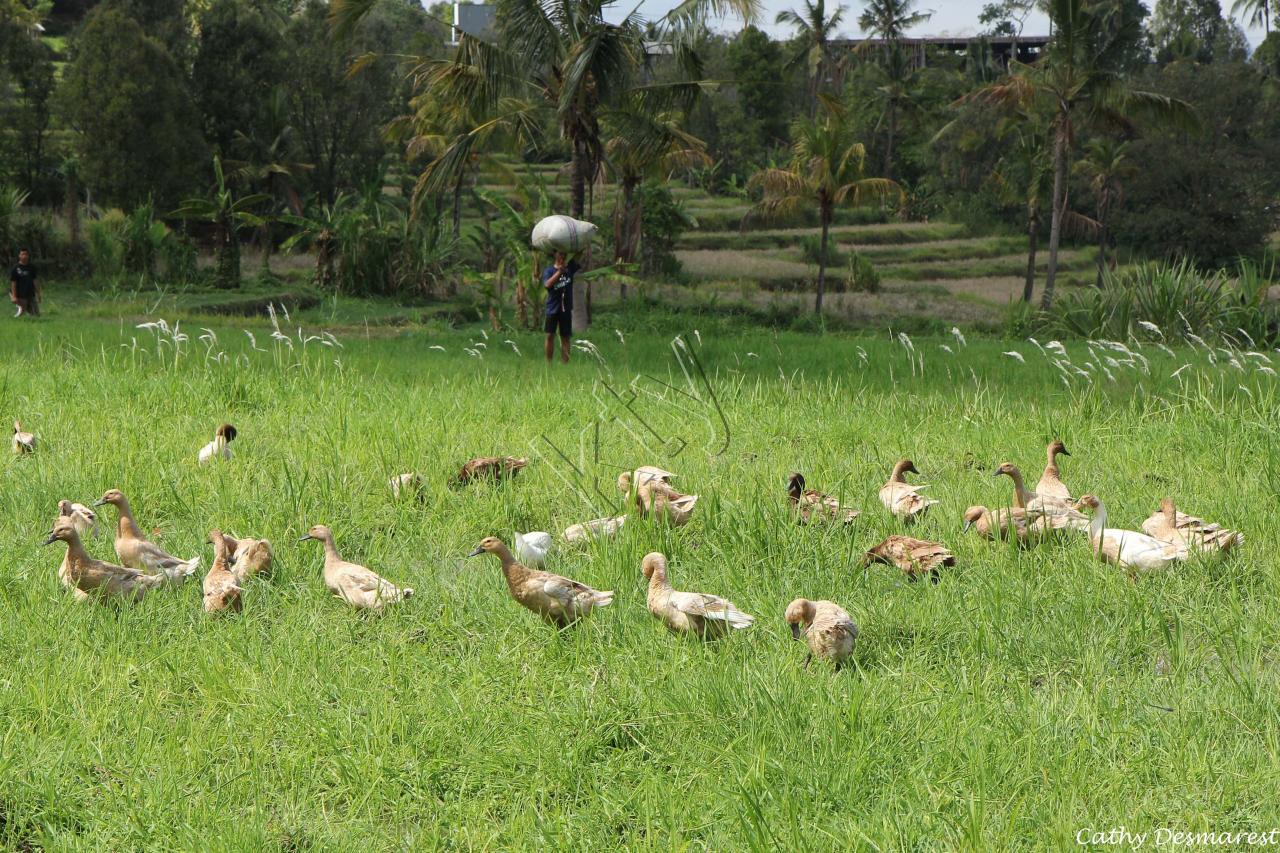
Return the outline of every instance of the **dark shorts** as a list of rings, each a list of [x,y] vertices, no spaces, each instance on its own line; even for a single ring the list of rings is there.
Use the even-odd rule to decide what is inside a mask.
[[[570,338],[572,330],[572,312],[567,311],[553,314],[545,315],[544,330],[547,334],[552,334],[559,330],[559,336],[562,338]]]

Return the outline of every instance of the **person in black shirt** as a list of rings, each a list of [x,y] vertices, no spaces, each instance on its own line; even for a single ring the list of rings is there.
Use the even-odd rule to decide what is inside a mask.
[[[30,252],[26,249],[21,249],[18,256],[18,263],[12,268],[10,276],[11,286],[11,302],[17,306],[16,316],[20,316],[25,313],[34,316],[39,316],[39,298],[40,294],[37,279],[36,271],[30,263]]]
[[[574,276],[580,268],[575,259],[566,259],[565,253],[557,251],[555,255],[554,264],[543,271],[542,282],[546,290],[545,317],[544,329],[546,333],[545,353],[548,363],[553,359],[555,337],[558,330],[561,343],[561,360],[567,364],[569,360],[572,326],[573,288]]]

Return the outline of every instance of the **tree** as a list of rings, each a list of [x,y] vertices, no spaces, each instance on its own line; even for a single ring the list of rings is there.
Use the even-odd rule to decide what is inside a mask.
[[[1223,17],[1219,0],[1157,0],[1151,24],[1152,37],[1157,47],[1157,58],[1162,63],[1171,61],[1176,58],[1192,58],[1200,62],[1213,62],[1215,49],[1224,33],[1226,23]]]
[[[751,130],[759,150],[763,151],[778,144],[785,139],[789,123],[788,111],[779,108],[790,92],[790,85],[780,45],[755,26],[747,26],[729,44],[726,51],[727,64],[743,116],[751,125]]]
[[[13,80],[13,99],[0,113],[0,121],[7,130],[4,148],[18,183],[37,200],[48,203],[56,194],[56,187],[50,187],[47,178],[50,168],[48,149],[52,102],[55,86],[54,66],[50,49],[39,38],[20,32],[12,38],[8,50],[8,70]]]
[[[1262,25],[1266,35],[1270,36],[1270,13],[1273,0],[1235,0],[1231,9],[1232,15],[1244,19],[1250,28]]]
[[[1132,19],[1117,15],[1117,3],[1106,0],[1050,0],[1049,11],[1056,32],[1042,57],[1033,65],[1014,64],[1010,76],[970,96],[994,100],[1023,111],[1044,110],[1053,115],[1049,129],[1053,175],[1048,267],[1041,308],[1048,311],[1053,305],[1063,222],[1067,211],[1067,181],[1073,144],[1080,125],[1125,122],[1128,117],[1142,115],[1194,128],[1194,113],[1186,102],[1129,87],[1121,73],[1125,51],[1135,37],[1130,28],[1138,25]]]
[[[614,215],[614,241],[616,260],[628,264],[635,260],[642,236],[643,203],[635,191],[647,178],[667,175],[677,169],[686,169],[711,162],[705,153],[705,144],[680,128],[673,114],[651,115],[638,102],[635,110],[618,109],[609,114],[609,124],[613,133],[605,145],[605,169],[613,176],[619,188]],[[625,299],[626,287],[623,283],[620,296]]]
[[[1090,140],[1084,148],[1084,156],[1076,165],[1078,171],[1087,178],[1094,197],[1097,211],[1098,263],[1096,285],[1102,288],[1104,273],[1107,267],[1107,254],[1109,242],[1108,215],[1123,199],[1123,181],[1136,172],[1136,167],[1130,160],[1128,155],[1130,144],[1107,136],[1101,136]]]
[[[777,14],[775,21],[777,25],[791,26],[798,49],[787,67],[805,65],[809,82],[809,96],[812,109],[816,110],[823,84],[833,70],[835,62],[832,52],[831,41],[848,8],[839,4],[830,15],[826,15],[825,0],[802,0],[803,8],[799,11],[785,10]]]
[[[372,19],[370,30],[349,43],[332,40],[326,22],[327,6],[312,1],[291,22],[285,37],[289,46],[288,71],[284,84],[290,100],[291,123],[300,152],[299,159],[314,166],[309,174],[311,189],[326,203],[332,204],[341,192],[365,187],[378,177],[387,148],[381,129],[392,117],[402,111],[402,102],[397,102],[392,68],[381,62],[363,66],[358,73],[347,73],[355,57],[376,44],[394,44],[383,21]]]
[[[908,29],[926,22],[933,16],[931,12],[915,11],[915,0],[866,0],[867,5],[859,20],[859,25],[863,30],[883,40],[886,44],[882,54],[886,83],[879,89],[886,105],[886,135],[884,172],[886,177],[893,178],[894,150],[899,108],[908,97],[914,70],[900,43]]]
[[[1042,223],[1043,201],[1049,190],[1049,179],[1052,174],[1052,163],[1047,144],[1046,122],[1043,116],[1033,113],[1020,113],[1001,121],[998,134],[1004,143],[1004,153],[996,165],[993,178],[1004,199],[1018,202],[1025,210],[1025,227],[1028,237],[1027,261],[1024,284],[1023,301],[1028,304],[1032,302],[1036,276],[1036,261],[1040,228]]]
[[[182,84],[183,74],[161,43],[146,35],[136,21],[109,3],[92,11],[76,44],[59,93],[64,114],[76,132],[82,181],[104,202],[131,209],[151,197],[165,205],[182,196],[196,183],[206,144],[198,131],[200,118]]]
[[[264,137],[263,125],[270,120],[271,100],[278,88],[277,82],[285,76],[285,47],[280,33],[281,22],[270,18],[244,0],[222,0],[210,6],[200,19],[200,34],[191,75],[194,97],[203,115],[205,136],[223,158],[229,158],[237,133],[250,137]]]
[[[829,229],[837,206],[860,206],[896,195],[901,198],[903,192],[892,180],[865,176],[866,149],[862,144],[853,140],[851,126],[843,110],[833,101],[824,97],[821,118],[799,119],[792,126],[792,156],[788,167],[764,169],[752,177],[750,184],[764,194],[755,209],[766,217],[793,215],[806,208],[817,207],[821,229],[814,312],[821,314],[829,249]]]
[[[208,195],[186,199],[173,215],[187,219],[208,222],[214,226],[216,261],[216,280],[219,287],[236,289],[240,283],[240,260],[239,233],[243,228],[263,226],[267,219],[252,211],[271,201],[270,197],[264,194],[254,194],[237,197],[226,179],[220,159],[216,155],[213,161],[214,183]]]

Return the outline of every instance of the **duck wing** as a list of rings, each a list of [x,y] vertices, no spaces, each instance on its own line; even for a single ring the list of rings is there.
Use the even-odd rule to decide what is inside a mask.
[[[689,615],[727,623],[731,628],[740,629],[748,627],[754,622],[754,617],[740,611],[731,601],[715,595],[700,593],[674,591],[669,598],[670,605],[681,612]]]
[[[613,591],[599,591],[581,583],[565,577],[548,573],[542,573],[541,582],[541,590],[545,595],[558,603],[568,612],[573,612],[584,603],[593,606],[606,606],[611,603],[614,595]]]

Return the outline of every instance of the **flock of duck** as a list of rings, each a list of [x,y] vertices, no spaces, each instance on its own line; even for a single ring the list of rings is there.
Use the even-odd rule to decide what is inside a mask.
[[[1104,502],[1089,493],[1076,500],[1061,478],[1058,457],[1071,455],[1058,439],[1046,447],[1046,467],[1034,491],[1027,490],[1019,468],[1006,461],[993,474],[1010,478],[1014,486],[1010,506],[996,509],[973,505],[963,512],[963,527],[987,539],[1013,539],[1027,547],[1059,535],[1086,534],[1096,556],[1122,567],[1130,575],[1165,568],[1196,553],[1225,555],[1244,542],[1244,535],[1178,511],[1170,498],[1141,525],[1142,532],[1109,528]],[[200,556],[184,560],[169,554],[145,537],[124,494],[111,488],[93,506],[115,506],[118,516],[114,546],[120,565],[96,559],[85,550],[82,537],[98,535],[98,518],[91,507],[64,499],[45,544],[62,541],[68,547],[57,576],[79,601],[139,601],[152,590],[182,584],[199,568]],[[500,563],[512,600],[560,629],[613,602],[614,594],[541,569],[556,547],[549,532],[515,533],[511,548],[498,537],[485,537],[468,556],[493,555]],[[647,607],[671,631],[711,640],[751,626],[755,620],[726,598],[712,594],[677,590],[671,585],[666,555],[652,551],[641,560],[641,572],[648,582]],[[673,473],[654,466],[643,466],[618,476],[617,488],[628,495],[630,513],[572,525],[560,537],[565,543],[614,536],[631,517],[649,518],[677,527],[689,523],[699,498],[676,490]],[[215,528],[207,534],[215,557],[203,583],[203,605],[206,612],[241,611],[244,587],[253,577],[269,575],[274,553],[267,539],[235,538]],[[315,524],[300,541],[316,540],[324,544],[323,579],[334,596],[353,607],[376,611],[410,598],[414,592],[340,556],[330,527]],[[832,601],[798,598],[788,603],[783,615],[795,638],[805,640],[810,655],[839,666],[850,656],[859,630],[846,611]],[[955,565],[955,557],[944,544],[895,533],[867,551],[862,562],[896,565],[910,581],[926,577],[937,583],[940,568]],[[904,525],[918,521],[940,501],[923,496],[926,485],[908,483],[905,475],[919,473],[909,458],[897,462],[878,495],[883,506]],[[808,486],[800,473],[792,473],[787,484],[787,502],[798,523],[853,523],[860,511]],[[523,457],[497,456],[470,459],[449,483],[454,488],[482,480],[497,482],[516,476],[528,463]],[[236,428],[224,423],[198,455],[199,464],[230,459]],[[390,479],[395,498],[422,493],[423,477],[410,471]],[[15,422],[14,454],[34,453],[38,440]]]

